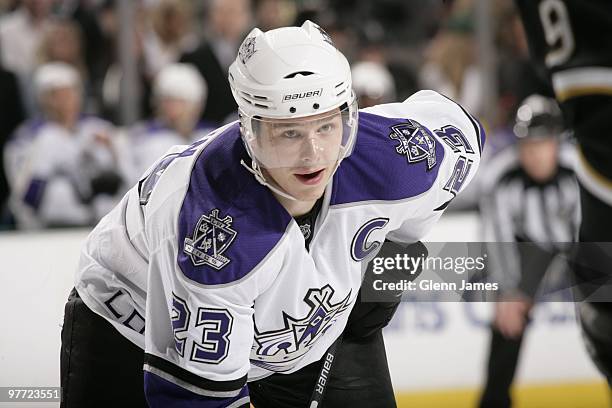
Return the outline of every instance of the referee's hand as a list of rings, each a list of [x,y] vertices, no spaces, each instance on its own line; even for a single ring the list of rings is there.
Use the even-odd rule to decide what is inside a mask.
[[[503,300],[496,303],[495,312],[494,324],[505,337],[513,339],[519,338],[522,334],[528,321],[528,315],[532,306],[531,302],[525,299],[513,299],[508,301]]]

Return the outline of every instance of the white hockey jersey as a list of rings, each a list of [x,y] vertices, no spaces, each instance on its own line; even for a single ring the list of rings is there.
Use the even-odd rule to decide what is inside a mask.
[[[6,146],[5,155],[6,172],[11,188],[10,206],[17,220],[18,226],[23,229],[53,226],[68,226],[91,225],[114,207],[120,197],[98,196],[91,200],[84,199],[90,195],[90,180],[103,171],[115,170],[118,164],[115,151],[112,145],[113,126],[108,122],[95,117],[85,116],[78,120],[74,129],[70,130],[52,121],[32,120],[21,126]]]
[[[485,134],[477,121],[457,104],[432,91],[421,91],[402,103],[382,105],[360,111],[358,133],[353,153],[343,161],[326,190],[308,251],[299,227],[266,187],[260,185],[239,161],[249,159],[241,139],[237,122],[219,129],[211,137],[187,147],[179,147],[159,161],[151,171],[91,233],[84,248],[76,281],[77,290],[87,305],[108,320],[131,341],[145,349],[145,374],[149,403],[165,392],[190,392],[205,397],[227,398],[227,405],[248,399],[245,383],[276,373],[291,373],[319,359],[343,330],[361,285],[362,263],[376,253],[385,238],[399,242],[413,242],[423,237],[440,216],[451,199],[472,179],[479,163]]]

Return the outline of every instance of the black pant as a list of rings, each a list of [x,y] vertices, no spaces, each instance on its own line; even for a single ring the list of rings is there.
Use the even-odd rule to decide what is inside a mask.
[[[321,406],[323,408],[342,408],[351,407],[388,408],[396,407],[385,351],[384,343],[381,330],[377,330],[374,334],[364,338],[349,337],[344,339],[338,349],[337,356],[334,362]],[[258,381],[249,383],[249,389],[252,404],[257,408],[294,408],[307,407],[322,363],[320,361],[311,364],[292,374],[276,374]]]
[[[492,333],[487,370],[486,385],[479,404],[479,408],[507,408],[511,406],[510,388],[514,377],[519,356],[521,346],[524,335],[524,331],[518,338],[514,339],[505,337],[497,328],[492,327]]]
[[[595,196],[581,183],[580,187],[581,203],[581,224],[579,234],[579,242],[605,243],[598,252],[591,246],[592,253],[576,251],[574,270],[582,296],[587,296],[596,291],[604,284],[607,289],[604,296],[605,302],[584,303],[579,305],[579,313],[583,336],[590,356],[605,377],[612,389],[612,337],[609,332],[612,327],[612,297],[610,290],[612,275],[612,256],[609,248],[612,241],[612,205]],[[612,119],[612,99],[611,95],[597,94],[571,98],[564,103],[565,116],[570,119],[583,156],[590,167],[608,182],[612,181],[612,141],[609,130]],[[601,1],[602,9],[609,12],[611,8],[609,2]],[[609,15],[601,12],[597,17]],[[595,9],[585,7],[585,11]]]
[[[144,392],[143,361],[144,355],[143,351],[120,334],[108,321],[91,311],[73,288],[65,308],[64,323],[61,335],[62,340],[60,361],[61,371],[61,408],[70,408],[147,407]]]
[[[578,292],[579,299],[587,298],[594,293],[598,293],[598,302],[582,302],[578,305],[579,319],[582,328],[583,338],[587,346],[587,350],[592,360],[606,378],[612,390],[612,323],[612,254],[610,249],[612,245],[612,207],[597,198],[581,185],[581,198],[582,220],[579,233],[580,241],[574,253],[572,268],[574,272],[575,284],[574,290]],[[608,170],[607,177],[612,173],[612,160],[608,160]]]

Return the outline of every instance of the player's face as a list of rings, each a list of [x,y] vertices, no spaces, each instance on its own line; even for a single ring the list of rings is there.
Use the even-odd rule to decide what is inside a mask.
[[[549,138],[535,139],[530,139],[521,141],[519,146],[520,160],[523,167],[529,176],[536,181],[541,182],[545,182],[552,178],[557,170],[558,162],[558,142],[554,137]]]
[[[62,87],[48,91],[44,96],[43,103],[45,112],[49,118],[66,126],[71,127],[77,120],[81,111],[81,100],[80,89],[77,87]]]
[[[190,134],[194,129],[200,114],[200,105],[186,100],[175,98],[165,97],[159,99],[158,115],[169,127],[182,134]]]
[[[340,110],[336,110],[318,115],[295,119],[286,119],[263,122],[258,143],[259,156],[267,174],[285,191],[300,201],[308,201],[315,200],[321,197],[339,159],[343,133],[343,122]]]

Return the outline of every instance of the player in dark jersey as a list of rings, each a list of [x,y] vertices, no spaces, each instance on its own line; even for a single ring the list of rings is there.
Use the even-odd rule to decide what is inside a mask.
[[[578,244],[574,259],[576,263],[574,267],[580,297],[588,297],[597,291],[599,302],[581,302],[578,307],[588,349],[593,359],[608,381],[612,384],[612,306],[610,292],[610,280],[612,276],[612,183],[612,137],[610,130],[612,123],[612,28],[612,2],[604,0],[515,0],[523,20],[529,44],[530,52],[541,73],[549,78],[568,124],[574,131],[579,143],[579,158],[576,171],[580,184],[582,221],[578,239],[583,243],[595,244]]]

